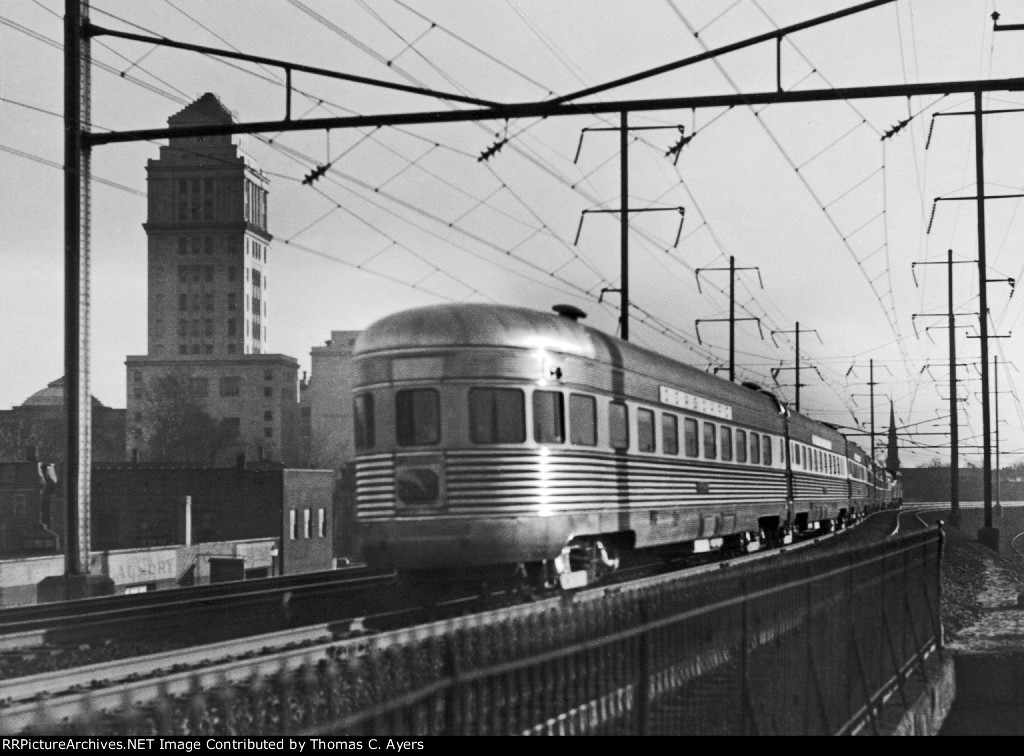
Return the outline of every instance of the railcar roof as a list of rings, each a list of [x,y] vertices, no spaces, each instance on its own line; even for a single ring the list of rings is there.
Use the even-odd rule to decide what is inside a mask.
[[[473,303],[435,305],[411,309],[388,315],[372,324],[359,335],[353,349],[354,357],[361,357],[389,351],[486,347],[505,347],[529,349],[541,349],[593,359],[648,374],[685,373],[696,390],[703,390],[724,400],[737,400],[747,405],[772,401],[769,397],[691,366],[622,340],[563,316],[520,307]],[[841,438],[834,430],[821,426],[821,432]],[[819,424],[809,418],[800,418],[816,428]]]

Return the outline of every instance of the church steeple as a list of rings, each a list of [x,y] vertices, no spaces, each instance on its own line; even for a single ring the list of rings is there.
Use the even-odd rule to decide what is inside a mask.
[[[899,471],[900,467],[900,463],[898,451],[893,403],[890,400],[890,413],[888,435],[887,454],[885,468],[894,473]]]

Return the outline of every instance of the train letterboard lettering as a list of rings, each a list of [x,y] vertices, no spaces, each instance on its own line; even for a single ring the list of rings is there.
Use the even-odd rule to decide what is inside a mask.
[[[660,399],[662,403],[699,413],[730,420],[732,419],[732,410],[731,406],[693,395],[686,392],[660,385]]]

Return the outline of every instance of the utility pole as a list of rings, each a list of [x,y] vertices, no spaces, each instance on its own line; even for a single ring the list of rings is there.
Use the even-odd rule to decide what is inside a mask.
[[[985,210],[984,158],[983,137],[982,92],[974,92],[974,115],[978,241],[980,345],[981,351],[983,475],[984,526],[978,531],[978,540],[994,549],[999,551],[999,530],[992,525],[992,496],[990,435],[988,341],[987,268]]]
[[[91,37],[83,32],[89,24],[89,0],[65,0],[64,31],[64,283],[64,365],[63,397],[66,429],[64,575],[44,578],[37,588],[38,601],[46,602],[113,594],[113,581],[108,577],[90,574],[91,398],[89,387],[89,314],[90,251],[89,244],[91,157],[87,128],[91,121]]]
[[[735,379],[735,323],[739,320],[757,320],[759,331],[763,340],[763,332],[761,332],[760,319],[756,317],[736,318],[735,311],[735,275],[737,270],[754,270],[758,272],[759,282],[763,290],[763,281],[758,267],[748,267],[736,268],[734,256],[730,255],[728,268],[697,268],[695,274],[698,286],[698,291],[702,293],[700,285],[700,272],[705,271],[722,271],[727,270],[729,274],[729,287],[730,313],[728,319],[696,319],[695,324],[699,343],[702,343],[698,326],[702,322],[720,322],[727,320],[729,324],[729,379],[732,383]]]
[[[628,341],[629,319],[628,315],[629,301],[629,290],[628,201],[628,111],[623,109],[620,113],[620,222],[620,335],[623,341]]]
[[[788,331],[777,330],[771,332],[773,342],[778,346],[774,339],[774,335],[778,333],[791,333],[795,334],[795,350],[794,367],[792,368],[795,372],[795,411],[800,412],[800,390],[801,386],[800,375],[800,332],[813,333],[818,337],[819,343],[823,343],[821,339],[820,335],[816,329],[801,329],[798,320],[793,331]],[[773,378],[777,376],[778,372],[786,368],[780,367],[772,370]]]
[[[956,354],[953,264],[970,262],[968,261],[953,261],[953,249],[948,249],[946,262],[924,262],[911,264],[912,272],[915,265],[943,264],[947,265],[947,277],[948,307],[946,315],[948,319],[949,388],[951,456],[950,469],[950,490],[951,524],[959,529],[961,520],[959,505],[959,447],[958,416],[956,402],[957,367]]]
[[[869,407],[870,415],[870,453],[872,463],[875,463],[875,439],[876,435],[875,426],[875,387],[877,384],[874,379],[874,360],[870,358],[869,363],[869,382],[868,380],[870,403]],[[846,374],[848,377],[854,370],[856,365],[851,365]],[[851,394],[851,398],[858,396],[862,396],[862,394]],[[883,365],[887,369],[891,373],[887,366]]]
[[[620,234],[620,285],[618,289],[604,288],[601,293],[616,291],[620,292],[620,337],[625,341],[629,341],[629,324],[628,311],[630,299],[629,290],[629,241],[628,237],[629,223],[628,216],[630,212],[652,212],[670,210],[677,210],[681,217],[675,243],[678,245],[686,209],[681,207],[643,208],[630,210],[628,206],[629,177],[628,146],[628,134],[630,130],[628,123],[628,110],[622,109],[620,113],[620,126],[613,128],[586,128],[582,130],[574,162],[578,162],[584,134],[589,131],[601,131],[614,130],[619,132],[620,140]],[[582,212],[574,244],[578,243],[584,217],[591,212],[615,212],[593,209]],[[657,130],[670,128],[680,130],[682,126],[648,126],[635,128],[632,130]]]

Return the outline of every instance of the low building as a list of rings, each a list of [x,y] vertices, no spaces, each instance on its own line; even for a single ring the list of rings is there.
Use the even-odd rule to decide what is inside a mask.
[[[0,461],[0,558],[56,553],[62,545],[63,523],[62,503],[55,465],[29,459],[21,461]]]
[[[220,425],[221,434],[205,433],[198,440],[205,444],[201,458],[189,460],[200,464],[227,465],[241,453],[249,458],[276,462],[292,468],[300,463],[298,385],[298,362],[293,358],[277,353],[234,357],[192,356],[186,361],[168,357],[129,356],[126,361],[128,373],[127,396],[127,459],[167,462],[168,450],[159,447],[156,428],[163,412],[171,418],[193,403]],[[161,379],[171,379],[181,386],[179,397],[162,387]]]
[[[244,461],[234,467],[172,467],[146,463],[125,463],[117,465],[97,465],[93,467],[91,513],[92,551],[195,545],[205,543],[273,538],[278,544],[274,575],[330,569],[334,566],[333,541],[333,512],[334,474],[327,470],[301,470],[263,465],[245,466]]]
[[[58,378],[26,399],[23,403],[8,410],[0,410],[0,459],[12,461],[25,459],[27,449],[32,449],[32,454],[55,464],[60,475],[66,451],[66,424],[64,410],[64,378]],[[91,400],[92,461],[120,461],[125,459],[125,410],[108,407],[93,396]]]

